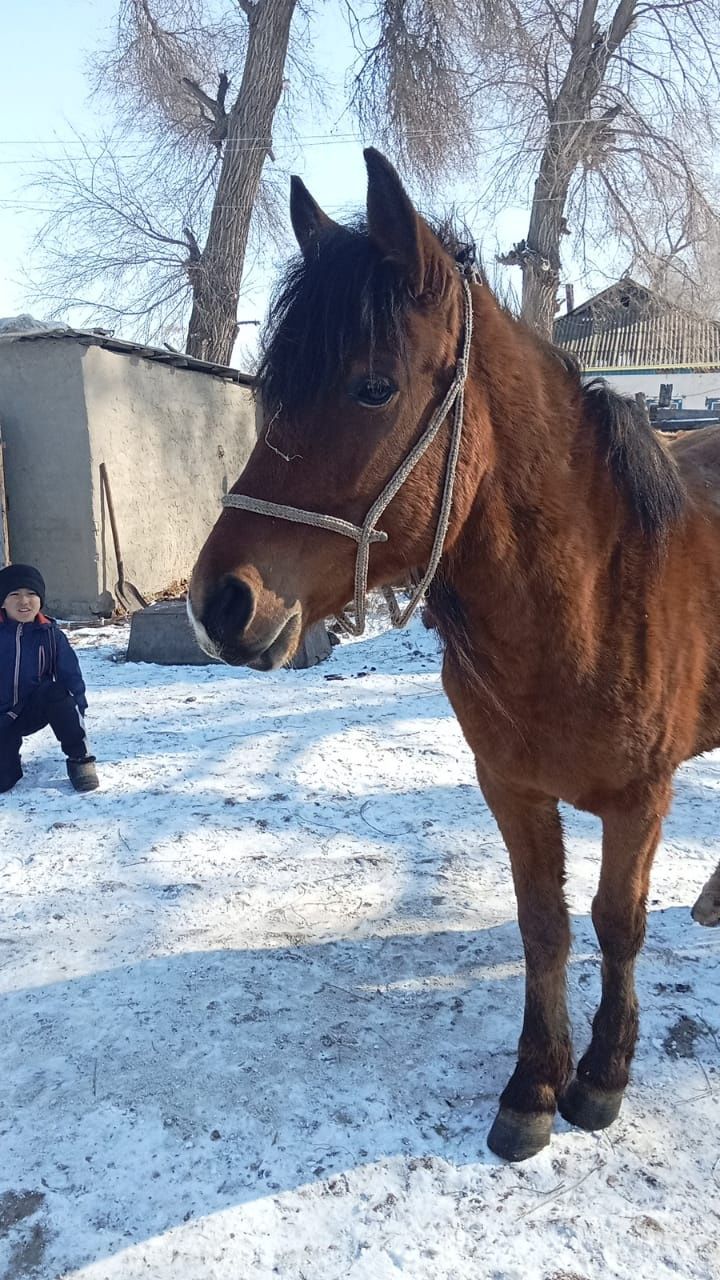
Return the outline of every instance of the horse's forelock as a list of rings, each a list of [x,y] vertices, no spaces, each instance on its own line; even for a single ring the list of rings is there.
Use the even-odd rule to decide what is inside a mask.
[[[274,413],[281,406],[291,414],[313,406],[323,392],[333,391],[341,380],[351,359],[364,349],[372,360],[373,351],[389,350],[407,361],[406,319],[414,297],[401,269],[387,259],[370,238],[365,220],[359,218],[348,226],[333,225],[318,241],[315,252],[291,261],[274,295],[263,339],[257,382],[265,407]],[[441,244],[454,259],[474,258],[474,247],[459,236],[448,222],[436,231]]]
[[[362,224],[334,229],[321,238],[313,255],[292,260],[273,298],[263,340],[257,383],[266,407],[274,412],[281,404],[290,412],[313,406],[321,394],[336,387],[354,354],[360,349],[389,348],[404,355],[405,317],[412,298],[398,267],[384,259]]]

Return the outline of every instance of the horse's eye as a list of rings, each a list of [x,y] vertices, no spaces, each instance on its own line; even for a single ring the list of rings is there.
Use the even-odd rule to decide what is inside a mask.
[[[366,407],[381,407],[387,404],[393,396],[397,389],[395,385],[389,378],[377,376],[366,376],[355,380],[348,389],[350,397]]]

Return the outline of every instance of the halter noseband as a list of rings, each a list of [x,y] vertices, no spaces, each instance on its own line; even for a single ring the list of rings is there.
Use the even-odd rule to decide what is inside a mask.
[[[434,440],[450,411],[454,407],[452,431],[448,452],[440,510],[431,553],[426,571],[402,609],[391,587],[382,587],[393,627],[403,628],[412,616],[435,574],[440,560],[448,527],[463,424],[464,394],[473,329],[472,299],[468,279],[463,275],[464,330],[461,349],[450,388],[434,413],[425,431],[368,511],[361,527],[335,517],[270,502],[240,494],[227,494],[222,499],[222,505],[329,530],[352,538],[358,545],[355,573],[354,598],[354,621],[344,609],[337,617],[338,623],[350,634],[358,636],[364,633],[366,618],[366,601],[370,544],[388,541],[388,534],[375,528],[375,524]]]

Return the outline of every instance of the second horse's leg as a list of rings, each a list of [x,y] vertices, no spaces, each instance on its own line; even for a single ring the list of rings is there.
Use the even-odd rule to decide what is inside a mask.
[[[695,921],[705,926],[715,926],[720,925],[720,863],[710,878],[706,883],[692,909],[692,916]]]

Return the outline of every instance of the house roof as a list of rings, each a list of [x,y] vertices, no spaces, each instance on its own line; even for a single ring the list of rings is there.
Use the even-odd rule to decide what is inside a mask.
[[[16,330],[10,327],[0,328],[0,347],[8,343],[44,340],[68,340],[87,346],[99,346],[114,352],[138,356],[159,363],[200,372],[243,385],[252,385],[254,380],[251,375],[224,365],[198,359],[181,352],[117,338],[110,331],[101,329],[81,330],[61,325],[55,327],[34,322],[35,327]]]
[[[660,295],[628,278],[624,278],[616,284],[596,295],[555,321],[552,335],[557,346],[572,353],[579,360],[584,372],[602,374],[610,372],[679,370],[683,369],[720,370],[720,322],[695,315],[675,305]]]

